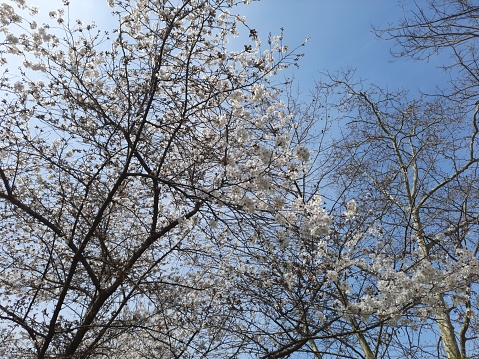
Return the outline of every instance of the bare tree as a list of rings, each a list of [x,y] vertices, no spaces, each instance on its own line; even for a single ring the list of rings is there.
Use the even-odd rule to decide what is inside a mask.
[[[373,86],[366,86],[347,77],[333,81],[340,97],[336,102],[339,116],[343,124],[342,137],[335,142],[335,167],[342,169],[334,173],[339,192],[351,198],[359,198],[369,211],[370,224],[373,220],[382,232],[377,246],[390,262],[397,279],[376,272],[378,280],[386,280],[382,284],[376,283],[375,292],[384,299],[386,295],[380,292],[396,285],[396,301],[406,305],[397,315],[404,319],[401,330],[409,330],[408,320],[416,330],[425,330],[421,323],[434,322],[443,348],[437,351],[434,347],[427,351],[424,336],[417,337],[418,347],[422,346],[421,357],[465,358],[475,352],[477,327],[473,312],[478,309],[475,294],[477,275],[474,270],[457,277],[455,272],[464,260],[474,262],[478,252],[477,229],[478,218],[477,175],[479,159],[477,152],[477,137],[479,128],[477,122],[478,108],[470,108],[469,113],[463,108],[457,108],[457,102],[440,97],[432,100],[424,97],[409,100],[406,92],[393,93]],[[412,273],[421,267],[424,281],[416,290],[416,295],[402,297],[401,277],[411,279],[411,288],[417,275]],[[414,349],[403,342],[403,336],[395,340],[395,347],[403,346],[407,351]]]
[[[446,95],[455,95],[457,99],[477,101],[477,86],[479,82],[478,71],[478,60],[477,56],[478,50],[479,28],[478,24],[479,12],[479,3],[474,0],[427,0],[414,3],[414,7],[404,2],[404,18],[395,26],[385,29],[377,29],[376,33],[382,38],[394,40],[397,45],[392,54],[397,57],[408,57],[418,60],[423,60],[440,53],[450,55],[451,62],[444,64],[444,68],[451,71],[452,87],[444,90]]]
[[[429,98],[425,96],[410,99],[405,91],[393,92],[359,82],[348,74],[320,83],[307,106],[290,106],[297,119],[333,117],[339,121],[340,131],[324,131],[316,126],[317,136],[309,145],[320,144],[321,153],[296,171],[295,185],[277,209],[277,224],[251,234],[228,252],[240,249],[243,255],[224,256],[223,269],[225,278],[231,277],[228,301],[236,318],[246,325],[251,349],[258,357],[271,358],[300,357],[304,352],[319,358],[458,358],[473,357],[477,351],[477,282],[479,278],[477,228],[479,217],[477,135],[477,107],[468,113],[454,101],[441,97]],[[329,205],[318,194],[325,193]]]
[[[317,102],[324,93],[331,97],[322,104],[330,108],[321,115],[331,114],[340,119],[340,135],[334,133],[333,148],[324,148],[315,169],[302,168],[295,180],[296,186],[290,194],[300,215],[292,215],[295,211],[281,208],[280,215],[285,217],[278,228],[264,237],[254,236],[257,245],[245,248],[243,260],[233,262],[230,268],[243,268],[244,274],[232,289],[240,306],[238,316],[250,324],[251,336],[265,353],[264,358],[278,358],[308,352],[319,358],[356,357],[369,358],[473,358],[477,350],[477,324],[475,320],[477,309],[478,252],[477,229],[478,217],[477,174],[479,158],[477,154],[477,79],[475,41],[476,6],[468,1],[431,1],[429,10],[420,10],[399,26],[382,32],[398,40],[403,50],[396,55],[422,59],[441,50],[451,50],[454,60],[444,68],[451,70],[452,90],[445,89],[439,96],[411,98],[406,91],[394,92],[354,81],[348,74],[319,85]],[[322,184],[308,176],[308,171],[324,174],[321,180],[336,184],[336,196],[328,193],[335,204],[331,210],[337,216],[323,232],[314,223],[324,223],[323,202],[315,195]],[[292,112],[302,119],[306,113],[301,110]]]

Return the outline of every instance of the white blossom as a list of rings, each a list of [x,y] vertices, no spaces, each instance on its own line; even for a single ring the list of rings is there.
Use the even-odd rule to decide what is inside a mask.
[[[344,214],[346,218],[350,219],[354,218],[357,214],[357,204],[355,200],[353,199],[352,199],[347,202],[346,210]]]
[[[310,154],[309,150],[306,147],[302,146],[298,146],[296,149],[296,155],[299,160],[303,162],[307,162],[309,160]]]

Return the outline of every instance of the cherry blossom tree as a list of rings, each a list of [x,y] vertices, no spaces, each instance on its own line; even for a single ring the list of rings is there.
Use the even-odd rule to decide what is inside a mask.
[[[49,21],[40,20],[39,10],[20,0],[0,4],[2,118],[0,122],[0,356],[7,358],[234,358],[243,357],[282,358],[312,354],[316,358],[465,358],[477,351],[478,210],[477,105],[473,104],[475,80],[474,36],[447,32],[473,22],[476,5],[462,1],[430,1],[433,10],[388,32],[405,46],[405,54],[419,55],[425,50],[451,46],[461,72],[450,96],[418,97],[365,85],[347,76],[320,83],[310,99],[298,99],[273,76],[301,56],[283,45],[281,35],[263,41],[239,13],[245,0],[109,0],[113,29],[106,30],[70,17],[68,0],[60,9],[49,12]],[[332,130],[333,119],[340,124],[340,134]],[[425,31],[432,40],[419,43]]]
[[[233,357],[245,349],[250,338],[238,332],[242,325],[223,304],[224,290],[216,277],[214,263],[222,260],[213,250],[229,240],[234,232],[246,236],[271,224],[280,199],[287,196],[295,176],[310,153],[300,143],[292,144],[289,137],[294,125],[270,77],[282,68],[296,61],[298,56],[282,44],[280,36],[271,38],[262,46],[256,30],[248,28],[244,18],[234,13],[238,4],[249,1],[221,0],[138,1],[109,0],[116,26],[112,31],[100,31],[94,23],[85,24],[69,16],[67,0],[62,8],[51,12],[48,24],[36,19],[39,10],[19,0],[0,4],[2,113],[0,125],[0,214],[1,252],[0,356],[7,358],[98,357]],[[244,31],[249,37],[237,52],[226,46],[229,39]]]

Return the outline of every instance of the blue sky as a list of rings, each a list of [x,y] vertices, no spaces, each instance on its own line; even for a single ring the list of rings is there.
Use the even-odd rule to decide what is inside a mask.
[[[435,85],[444,84],[447,78],[443,71],[435,66],[440,62],[420,62],[402,59],[394,61],[389,50],[395,44],[391,41],[378,40],[372,32],[372,26],[383,27],[398,21],[404,13],[396,0],[252,0],[250,5],[241,7],[235,10],[246,16],[249,27],[257,29],[265,45],[269,33],[280,34],[280,28],[284,28],[284,43],[292,47],[299,45],[309,36],[309,43],[301,50],[305,54],[300,63],[300,68],[293,71],[302,91],[307,91],[314,86],[314,80],[320,78],[320,72],[328,71],[333,72],[342,69],[354,68],[358,77],[390,89],[406,89],[433,92]],[[72,18],[80,18],[84,20],[96,20],[100,25],[108,22],[110,18],[106,0],[70,0],[70,14]],[[44,11],[47,6],[45,0],[28,0]],[[48,8],[56,8],[62,3],[58,0],[50,0]],[[409,7],[414,6],[414,0],[403,0]],[[425,4],[426,0],[417,0],[418,5]]]
[[[302,90],[308,91],[314,84],[314,79],[320,79],[320,72],[351,68],[356,69],[358,77],[390,89],[405,88],[414,91],[418,89],[429,92],[433,91],[436,84],[444,84],[447,78],[443,71],[437,68],[439,61],[433,62],[404,60],[404,59],[393,61],[390,50],[394,43],[390,41],[379,40],[372,32],[372,26],[383,27],[396,22],[402,17],[404,11],[398,6],[399,0],[252,0],[250,5],[242,6],[235,10],[246,16],[249,26],[257,29],[265,45],[268,33],[279,34],[280,28],[284,28],[284,43],[292,48],[300,44],[310,35],[310,39],[306,47],[301,49],[305,54],[300,63],[300,69],[293,72]],[[110,18],[106,0],[70,0],[71,5],[70,12],[72,18],[80,18],[86,20],[95,20],[100,24],[105,24]],[[46,7],[45,0],[28,0],[42,9]],[[53,9],[62,2],[58,0],[51,0],[49,4]],[[410,7],[414,6],[414,0],[402,0]],[[427,0],[416,0],[417,4],[424,5]]]
[[[300,64],[300,69],[294,72],[302,90],[306,90],[314,85],[314,79],[319,79],[321,72],[328,71],[333,72],[340,69],[355,68],[357,76],[384,87],[392,89],[403,88],[413,91],[420,89],[431,93],[435,85],[444,83],[447,78],[443,71],[437,68],[438,62],[415,61],[402,59],[394,61],[389,50],[395,44],[391,41],[378,40],[372,32],[372,26],[381,28],[398,21],[404,15],[396,0],[262,0],[258,2],[252,1],[250,5],[242,8],[251,27],[257,28],[262,39],[266,39],[269,32],[279,34],[281,26],[284,30],[285,44],[294,47],[310,36],[310,40],[304,49],[305,55]],[[414,2],[405,0],[408,6],[414,6]],[[418,0],[417,4],[424,4],[425,0]]]

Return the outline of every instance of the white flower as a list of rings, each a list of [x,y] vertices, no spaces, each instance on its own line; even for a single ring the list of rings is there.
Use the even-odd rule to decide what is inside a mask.
[[[24,84],[21,82],[15,82],[14,86],[13,87],[16,92],[20,92],[23,91],[24,87]]]
[[[347,202],[346,210],[344,214],[348,220],[354,218],[357,214],[357,204],[355,200],[353,199],[351,199],[351,200]]]
[[[55,149],[59,148],[62,143],[62,139],[58,138],[54,140],[51,145],[53,149]]]
[[[39,63],[32,63],[30,67],[33,71],[45,71],[46,69],[46,68],[45,64]]]
[[[29,14],[30,16],[34,16],[34,15],[38,14],[38,8],[36,7],[30,7],[29,10]]]
[[[263,147],[260,147],[258,153],[259,157],[264,164],[268,164],[271,162],[272,152],[272,151]]]
[[[283,207],[285,203],[285,199],[280,197],[275,197],[273,200],[273,206],[275,210],[281,210]]]
[[[333,270],[328,270],[326,274],[326,276],[327,276],[329,280],[333,281],[333,282],[338,280],[339,276],[337,272]]]
[[[246,197],[245,197],[242,202],[247,212],[251,213],[252,212],[255,210],[255,203],[252,198]]]
[[[297,158],[303,162],[307,162],[309,160],[310,154],[310,153],[307,148],[303,146],[299,146],[296,150],[296,154]]]
[[[319,226],[315,226],[310,229],[310,235],[314,237],[317,237],[328,234],[329,230],[329,227],[325,225],[317,225]]]
[[[288,135],[282,135],[284,136],[280,136],[276,137],[275,142],[276,146],[281,147],[287,147],[290,141],[290,139]]]
[[[260,102],[263,98],[266,93],[266,92],[263,85],[261,84],[255,84],[253,88],[253,95],[251,99],[251,100],[253,103]]]
[[[12,34],[8,34],[6,37],[6,39],[10,44],[14,45],[18,44],[19,40],[17,37]]]
[[[241,127],[237,129],[236,134],[238,142],[241,143],[245,142],[248,139],[249,135],[247,131],[243,128]]]

